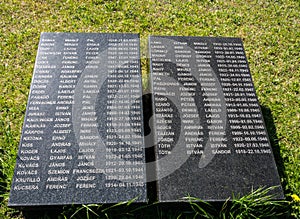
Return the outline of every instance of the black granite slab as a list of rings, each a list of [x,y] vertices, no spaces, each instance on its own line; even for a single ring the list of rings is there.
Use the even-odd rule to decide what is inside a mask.
[[[139,46],[139,36],[135,34],[65,33],[42,33],[40,40],[28,102],[9,202],[9,206],[30,206],[76,204],[99,203],[115,203],[137,198],[136,202],[145,202],[147,198],[144,145],[143,134],[142,95]]]
[[[280,181],[258,101],[253,84],[241,39],[235,38],[191,37],[151,36],[149,40],[151,79],[153,99],[154,124],[152,129],[155,131],[156,155],[158,200],[162,202],[174,202],[188,195],[208,201],[223,201],[234,195],[244,195],[260,187],[279,186],[275,193],[279,199],[283,197]]]

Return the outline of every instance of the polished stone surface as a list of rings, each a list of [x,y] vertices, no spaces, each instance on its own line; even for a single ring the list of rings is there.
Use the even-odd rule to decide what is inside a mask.
[[[224,201],[233,195],[244,195],[260,187],[279,186],[276,192],[278,198],[284,198],[275,162],[260,108],[251,77],[245,53],[241,39],[235,38],[150,36],[149,41],[151,77],[153,100],[154,123],[155,137],[157,168],[156,172],[158,200],[162,202],[175,202],[188,195],[208,201]]]
[[[23,129],[9,202],[9,206],[30,206],[53,205],[99,203],[116,203],[136,198],[138,203],[147,201],[146,177],[143,126],[141,74],[140,69],[139,38],[138,34],[61,33],[42,33],[40,40],[34,71]]]

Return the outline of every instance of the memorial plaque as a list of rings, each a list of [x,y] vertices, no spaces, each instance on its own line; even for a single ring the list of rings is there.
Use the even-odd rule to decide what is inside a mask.
[[[233,195],[244,195],[260,187],[279,186],[275,193],[278,198],[284,198],[277,170],[258,101],[253,84],[243,46],[242,41],[236,38],[187,37],[151,36],[149,41],[151,77],[153,98],[154,125],[156,148],[156,158],[157,168],[156,173],[158,196],[158,200],[164,202],[172,202],[188,195],[208,201],[224,201]]]
[[[9,202],[9,206],[63,205],[69,204],[106,203],[115,203],[137,198],[136,202],[145,202],[147,198],[143,128],[141,75],[140,70],[139,38],[138,34],[62,33],[42,33],[40,40],[25,118]]]

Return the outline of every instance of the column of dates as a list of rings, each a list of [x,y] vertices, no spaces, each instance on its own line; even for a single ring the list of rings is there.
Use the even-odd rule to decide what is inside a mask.
[[[247,64],[246,57],[241,43],[215,43],[215,51],[223,89],[226,101],[229,125],[230,125],[233,142],[235,153],[242,154],[267,153],[271,153],[267,137],[264,128],[263,121],[249,70]]]
[[[139,107],[140,103],[139,88],[140,90],[139,73],[139,63],[138,39],[109,39],[108,52],[108,66],[107,89],[108,93],[107,98],[107,116],[108,124],[106,132],[107,133],[106,142],[106,180],[105,187],[120,187],[143,186],[144,173],[143,164],[143,150],[140,146],[142,142],[141,136],[136,136],[136,133],[142,133],[141,124],[142,116]]]

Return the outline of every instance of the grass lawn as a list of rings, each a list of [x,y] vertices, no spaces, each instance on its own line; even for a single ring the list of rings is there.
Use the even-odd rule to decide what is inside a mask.
[[[150,0],[146,1],[136,0],[85,0],[76,1],[70,0],[31,0],[3,0],[0,4],[0,92],[0,199],[1,203],[0,218],[23,218],[20,214],[6,207],[16,158],[16,154],[22,126],[39,38],[41,32],[119,32],[140,33],[142,48],[142,64],[144,85],[147,85],[147,54],[146,50],[147,38],[150,34],[165,35],[208,36],[220,36],[239,37],[243,39],[245,48],[258,97],[264,113],[286,197],[289,202],[291,218],[300,218],[300,47],[300,2],[296,0],[257,1],[243,0],[231,1],[185,0]],[[174,212],[170,212],[168,218],[174,218],[178,216]]]

